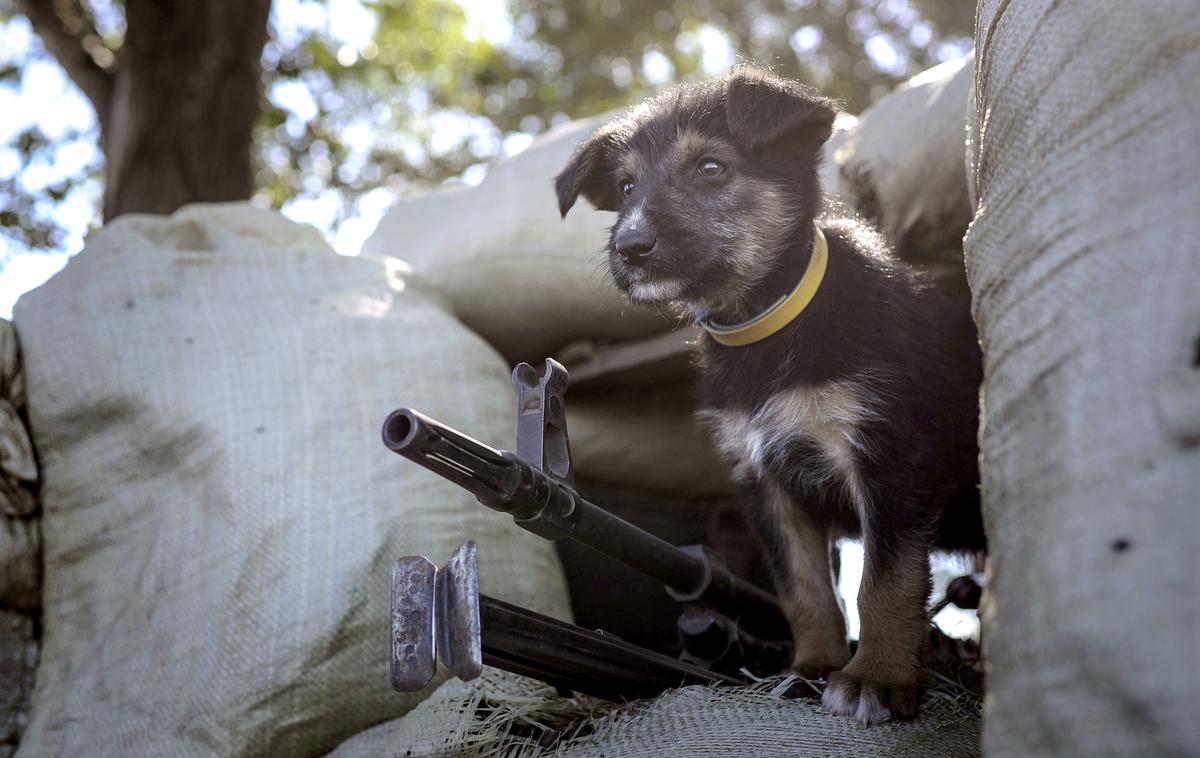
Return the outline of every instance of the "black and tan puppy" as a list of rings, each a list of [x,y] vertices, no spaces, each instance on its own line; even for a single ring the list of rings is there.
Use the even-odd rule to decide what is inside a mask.
[[[600,209],[619,212],[608,245],[614,282],[634,300],[689,308],[707,331],[701,355],[701,411],[737,476],[755,496],[752,511],[772,556],[775,581],[796,641],[794,668],[808,676],[830,674],[823,700],[829,710],[872,723],[916,713],[920,646],[926,633],[930,549],[982,549],[983,541],[977,488],[976,435],[981,358],[966,298],[936,289],[890,254],[880,237],[854,220],[819,215],[823,204],[817,177],[820,149],[831,133],[835,104],[792,82],[753,68],[741,68],[719,81],[683,86],[638,106],[582,144],[555,184],[564,216],[581,194]],[[853,659],[831,579],[830,540],[839,536],[861,537],[865,547],[864,575],[859,600],[863,631]]]

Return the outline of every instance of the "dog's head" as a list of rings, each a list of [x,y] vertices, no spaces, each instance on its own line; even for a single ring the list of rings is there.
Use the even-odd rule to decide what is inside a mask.
[[[833,101],[816,95],[804,86],[755,68],[741,67],[719,81],[682,86],[646,102],[601,129],[579,147],[556,181],[560,212],[565,216],[581,194],[599,209],[618,212],[607,249],[614,282],[636,302],[673,302],[716,312],[736,310],[747,295],[771,273],[797,227],[812,220],[820,205],[817,171],[821,145],[829,138],[836,112]]]

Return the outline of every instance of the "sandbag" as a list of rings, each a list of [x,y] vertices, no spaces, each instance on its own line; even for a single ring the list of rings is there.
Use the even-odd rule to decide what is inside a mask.
[[[982,487],[990,554],[983,637],[989,669],[984,748],[994,758],[1052,755],[1200,755],[1200,723],[1197,719],[1200,598],[1194,583],[1200,571],[1200,527],[1196,507],[1200,476],[1200,189],[1195,173],[1200,142],[1200,6],[1192,0],[1134,3],[1117,0],[984,0],[979,5],[971,171],[978,203],[964,249],[985,358]]]
[[[836,179],[828,188],[872,223],[886,236],[899,257],[951,282],[963,279],[962,239],[974,210],[968,197],[964,151],[968,98],[974,72],[973,55],[938,65],[913,77],[864,111],[841,145],[831,146]]]
[[[44,637],[31,721],[19,755],[320,756],[357,731],[404,713],[424,696],[393,693],[387,683],[390,565],[397,556],[424,553],[440,563],[466,537],[478,540],[483,591],[561,618],[569,613],[563,578],[552,545],[516,528],[507,517],[480,507],[470,495],[388,452],[379,441],[382,419],[399,405],[411,405],[486,439],[512,434],[515,412],[507,366],[492,350],[423,294],[421,283],[396,262],[335,256],[316,231],[242,204],[187,207],[169,218],[126,215],[95,235],[61,273],[17,302],[15,320],[23,340],[32,430],[43,460]]]
[[[406,717],[379,725],[342,744],[329,758],[405,758],[470,755],[501,755],[513,758],[544,756],[606,756],[664,758],[751,756],[877,756],[881,758],[972,758],[979,755],[980,703],[977,693],[945,677],[930,688],[922,701],[920,714],[913,722],[891,722],[866,728],[849,718],[830,716],[814,697],[784,698],[788,689],[808,686],[792,675],[745,686],[690,686],[668,691],[656,698],[616,704],[583,696],[559,697],[546,685],[486,667],[483,676],[472,682],[449,681]]]

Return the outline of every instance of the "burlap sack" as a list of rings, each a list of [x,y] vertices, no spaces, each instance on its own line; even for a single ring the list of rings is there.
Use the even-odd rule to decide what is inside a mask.
[[[903,259],[948,280],[962,280],[962,237],[974,212],[968,198],[963,150],[969,90],[974,77],[973,55],[941,64],[917,75],[863,112],[841,146],[831,146],[836,179],[826,188],[877,226]]]
[[[1200,552],[1200,185],[1196,178],[1200,133],[1200,5],[1192,0],[1133,3],[1116,0],[983,0],[978,12],[972,170],[979,206],[966,241],[966,259],[986,360],[982,471],[991,564],[983,638],[990,668],[984,744],[989,756],[1094,755],[1200,755],[1199,594]]]
[[[830,716],[814,697],[786,698],[782,695],[792,687],[807,687],[793,676],[773,678],[755,685],[714,687],[692,686],[669,691],[656,698],[621,704],[581,696],[572,698],[558,696],[546,685],[489,668],[474,682],[449,681],[404,718],[382,724],[345,742],[329,758],[488,756],[531,758],[536,756],[648,758],[688,758],[854,756],[931,758],[979,756],[980,702],[976,693],[946,678],[927,691],[916,721],[865,727],[848,718]]]
[[[514,405],[507,367],[489,347],[434,305],[394,262],[336,257],[315,231],[243,205],[188,207],[169,218],[126,215],[96,235],[63,272],[16,304],[16,323],[23,339],[33,433],[44,463],[45,637],[30,727],[20,755],[320,756],[357,731],[403,713],[422,698],[390,691],[387,667],[390,565],[397,556],[424,552],[439,563],[467,536],[478,540],[484,591],[563,618],[569,609],[553,546],[516,528],[507,517],[485,510],[460,490],[388,452],[380,442],[380,423],[398,405],[411,405],[488,440],[512,434]]]

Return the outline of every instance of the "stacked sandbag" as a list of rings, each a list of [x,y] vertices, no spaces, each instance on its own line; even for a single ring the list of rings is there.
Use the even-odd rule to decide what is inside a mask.
[[[424,695],[398,695],[388,687],[390,565],[397,556],[423,553],[440,563],[468,536],[479,542],[483,591],[561,618],[569,609],[553,545],[517,529],[508,518],[479,506],[470,495],[388,452],[380,442],[381,421],[396,407],[409,404],[489,442],[505,444],[513,435],[515,412],[507,366],[489,346],[441,309],[399,262],[337,257],[315,231],[245,205],[188,207],[170,217],[124,216],[95,235],[61,273],[17,303],[15,318],[23,343],[32,431],[41,456],[44,554],[44,639],[31,720],[19,755],[322,755],[355,732],[404,713]]]
[[[900,258],[928,271],[949,284],[963,280],[962,239],[974,211],[968,197],[964,149],[969,93],[974,74],[973,55],[964,58],[945,62],[913,77],[865,111],[840,145],[830,144],[835,179],[825,187],[883,232]]]
[[[1133,3],[1116,0],[984,0],[979,6],[971,175],[979,205],[965,243],[966,260],[986,362],[982,448],[982,482],[990,555],[983,637],[989,669],[984,751],[995,758],[1053,755],[1200,755],[1200,722],[1197,718],[1200,600],[1195,581],[1200,569],[1200,254],[1200,152],[1200,6],[1192,0]]]

